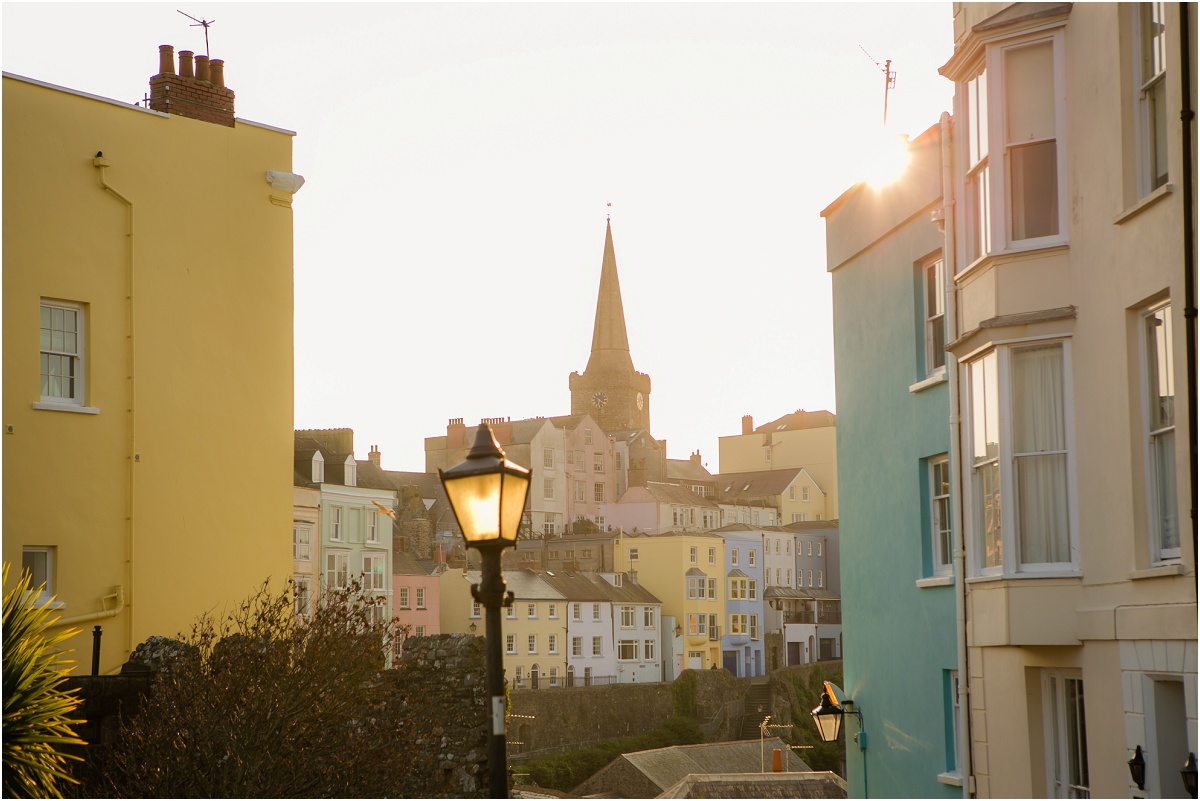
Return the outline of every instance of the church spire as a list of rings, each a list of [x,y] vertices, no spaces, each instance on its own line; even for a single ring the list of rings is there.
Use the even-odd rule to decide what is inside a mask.
[[[611,230],[611,220],[606,223],[606,232],[591,351],[588,368],[604,366],[609,367],[618,366],[632,368],[628,339]]]

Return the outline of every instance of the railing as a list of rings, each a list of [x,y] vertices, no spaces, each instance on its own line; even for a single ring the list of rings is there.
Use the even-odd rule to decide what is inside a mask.
[[[619,684],[618,676],[612,675],[584,677],[576,674],[572,680],[559,674],[555,684],[551,684],[549,677],[545,675],[539,676],[537,688],[533,687],[529,676],[525,675],[519,680],[513,682],[512,690],[534,690],[559,689],[573,687],[601,686]]]

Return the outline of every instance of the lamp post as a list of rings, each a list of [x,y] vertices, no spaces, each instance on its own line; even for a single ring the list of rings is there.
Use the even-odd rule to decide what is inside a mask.
[[[500,608],[512,605],[513,595],[507,591],[501,570],[501,555],[504,548],[514,546],[524,510],[531,478],[530,470],[508,460],[485,423],[480,424],[475,441],[464,462],[438,474],[468,547],[479,549],[482,560],[481,583],[472,587],[472,595],[485,609],[486,660],[487,688],[490,699],[490,725],[488,737],[489,789],[491,798],[508,798],[505,733],[505,702],[502,661]]]

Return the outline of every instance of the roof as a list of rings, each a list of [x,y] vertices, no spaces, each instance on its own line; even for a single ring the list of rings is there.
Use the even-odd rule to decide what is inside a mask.
[[[664,792],[689,774],[738,773],[757,773],[762,769],[762,753],[788,747],[778,736],[761,739],[667,747],[622,755],[619,759],[626,760]],[[808,766],[797,758],[798,767],[807,770]]]
[[[791,588],[776,586],[769,586],[762,593],[764,599],[773,598],[785,598],[807,600],[839,600],[841,596],[828,590],[811,588]]]
[[[760,498],[781,495],[796,479],[804,469],[800,467],[782,469],[734,473],[721,473],[716,476],[718,496],[721,502],[733,502],[740,498]]]
[[[781,527],[784,530],[793,533],[803,534],[808,533],[818,533],[822,531],[839,528],[839,523],[837,519],[813,521],[800,521],[787,524]]]
[[[836,415],[826,410],[821,410],[809,412],[802,409],[784,415],[777,419],[754,428],[754,433],[765,433],[781,431],[799,430],[835,426],[836,422]]]
[[[607,221],[606,230],[590,358],[584,372],[594,372],[593,368],[615,367],[633,370],[628,339],[611,230],[611,221]]]
[[[621,536],[626,539],[657,539],[673,537],[683,537],[704,538],[721,539],[719,535],[710,532],[706,530],[693,530],[685,531],[673,529],[665,531],[653,532],[631,531],[622,531]]]
[[[392,568],[393,575],[414,576],[427,576],[436,575],[439,570],[439,564],[432,560],[418,559],[410,552],[393,551]]]
[[[736,798],[743,799],[766,798],[822,798],[839,799],[847,797],[845,780],[831,772],[801,772],[792,771],[777,773],[727,773],[689,774],[660,795],[659,798]]]
[[[516,599],[524,600],[528,599],[565,600],[565,596],[559,591],[546,582],[534,571],[527,569],[504,571],[503,577],[507,585],[507,589],[511,591]],[[464,572],[465,579],[477,584],[482,581],[480,571],[469,570]]]
[[[709,482],[715,481],[715,477],[700,463],[692,459],[681,460],[673,459],[666,459],[666,474],[668,478],[678,480],[698,481]]]
[[[702,497],[686,487],[675,484],[656,482],[647,482],[645,488],[654,499],[660,503],[676,504],[717,508],[717,502],[711,499]]]

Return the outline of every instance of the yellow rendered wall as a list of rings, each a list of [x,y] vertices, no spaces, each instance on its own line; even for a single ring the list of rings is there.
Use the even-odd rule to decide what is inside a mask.
[[[199,615],[242,599],[270,576],[279,588],[291,572],[293,359],[291,208],[272,203],[266,170],[291,171],[291,135],[238,122],[235,129],[113,104],[5,77],[3,84],[3,519],[3,560],[19,566],[23,545],[56,546],[55,581],[66,619],[102,611],[101,597],[123,586],[126,609],[116,617],[80,623],[85,632],[71,641],[80,664],[90,664],[92,625],[104,625],[102,673],[119,668],[133,646],[151,635],[176,635]],[[86,305],[86,401],[99,415],[33,409],[39,398],[39,298],[64,299]],[[106,180],[134,204],[133,415],[129,383],[127,206],[102,188],[94,158],[99,150],[110,163]]]
[[[836,426],[772,432],[772,458],[768,464],[765,457],[765,433],[726,436],[719,438],[719,468],[722,473],[758,471],[799,467],[805,469],[826,495],[825,519],[838,519]],[[782,520],[790,523],[789,516]]]

